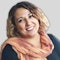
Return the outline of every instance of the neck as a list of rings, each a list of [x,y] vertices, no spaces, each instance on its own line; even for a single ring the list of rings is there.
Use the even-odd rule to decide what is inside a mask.
[[[40,47],[40,35],[38,34],[37,33],[34,37],[26,39],[25,40],[30,43],[34,46],[36,47]]]

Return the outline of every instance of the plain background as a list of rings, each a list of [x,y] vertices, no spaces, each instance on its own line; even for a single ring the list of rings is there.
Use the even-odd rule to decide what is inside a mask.
[[[50,23],[50,27],[47,32],[48,33],[50,33],[54,35],[58,38],[60,39],[60,0],[24,0],[26,1],[30,1],[31,2],[42,9],[47,17],[48,17]],[[6,32],[6,23],[8,15],[8,13],[11,7],[15,4],[21,1],[25,1],[23,0],[0,0],[0,45],[7,39]]]

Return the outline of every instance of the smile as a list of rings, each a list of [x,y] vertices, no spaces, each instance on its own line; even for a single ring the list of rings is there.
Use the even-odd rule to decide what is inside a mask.
[[[28,31],[32,30],[34,27],[32,25],[32,27],[25,29]]]

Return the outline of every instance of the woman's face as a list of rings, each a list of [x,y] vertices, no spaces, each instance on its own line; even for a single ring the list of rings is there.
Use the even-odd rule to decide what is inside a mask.
[[[38,20],[35,18],[33,16],[31,12],[28,12],[30,11],[24,8],[18,8],[15,13],[15,21],[16,27],[22,38],[23,37],[28,37],[26,38],[31,37],[32,37],[37,34],[38,34],[39,24]]]

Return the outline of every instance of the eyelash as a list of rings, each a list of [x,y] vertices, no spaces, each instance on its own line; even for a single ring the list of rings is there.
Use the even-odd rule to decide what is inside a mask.
[[[33,15],[30,15],[29,18],[33,17]]]
[[[22,22],[22,19],[21,19],[19,20],[18,21],[18,22]]]
[[[33,16],[34,15],[30,15],[29,18],[32,18]],[[22,19],[21,19],[19,20],[18,21],[18,22],[22,22]]]

